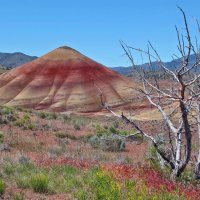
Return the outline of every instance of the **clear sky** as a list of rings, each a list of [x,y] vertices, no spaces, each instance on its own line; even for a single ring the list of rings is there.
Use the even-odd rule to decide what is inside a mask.
[[[181,6],[187,14],[188,20],[193,36],[196,29],[195,18],[200,19],[200,0],[0,0],[0,21],[1,27],[0,36],[0,52],[22,52],[31,55],[40,56],[60,46],[66,45],[76,49],[84,54],[105,65],[110,67],[121,66],[129,66],[128,59],[123,55],[123,51],[119,43],[119,39],[135,47],[145,48],[148,39],[152,42],[159,52],[164,61],[170,60],[172,54],[176,52],[176,34],[174,26],[176,24],[182,31],[183,27],[183,22],[181,14],[176,5]],[[136,62],[140,63],[139,57],[136,56]]]

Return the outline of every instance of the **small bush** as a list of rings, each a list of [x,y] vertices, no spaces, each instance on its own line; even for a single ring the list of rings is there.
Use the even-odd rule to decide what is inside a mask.
[[[25,189],[30,187],[30,183],[28,178],[25,176],[19,176],[18,178],[17,176],[16,182],[17,186],[22,189]]]
[[[53,155],[59,156],[60,155],[65,152],[65,149],[63,147],[57,146],[52,146],[49,151],[50,154]]]
[[[66,122],[70,122],[71,121],[71,117],[67,115],[62,115],[62,117],[65,123]]]
[[[15,114],[13,113],[15,113],[15,109],[13,107],[5,106],[3,107],[2,107],[1,111],[3,115]]]
[[[11,163],[7,163],[3,166],[3,170],[6,175],[9,176],[13,175],[15,171],[14,168],[13,164]]]
[[[43,193],[47,193],[48,191],[49,179],[47,175],[41,174],[36,174],[32,176],[31,179],[31,186],[35,193],[36,192]]]
[[[3,143],[4,139],[3,131],[2,133],[0,130],[0,143]]]
[[[67,133],[66,133],[59,132],[55,134],[56,137],[61,138],[68,138],[72,140],[76,140],[77,138],[77,137],[71,134]]]
[[[17,156],[17,161],[18,163],[23,165],[30,164],[30,158],[25,155],[21,154]]]
[[[54,120],[57,119],[57,114],[53,112],[54,113],[46,112],[39,112],[38,114],[40,118],[45,119],[51,120],[54,119]]]
[[[16,121],[15,124],[16,126],[21,127],[25,129],[28,129],[33,130],[35,127],[35,125],[31,123],[31,121],[30,117],[27,113],[25,114],[24,115],[24,116]]]
[[[15,194],[13,198],[15,200],[26,200],[25,194],[22,192],[18,193],[20,194]]]
[[[114,127],[111,126],[109,129],[110,134],[111,133],[118,134],[118,130]]]
[[[117,135],[113,134],[111,135],[95,136],[91,137],[89,141],[92,147],[95,148],[99,148],[105,151],[124,151],[125,149],[125,139]]]
[[[74,129],[79,131],[81,128],[79,124],[75,123],[74,125]]]
[[[85,191],[86,192],[86,197],[88,196],[87,194],[88,193],[91,199],[106,199],[113,200],[122,199],[121,190],[121,189],[117,183],[113,176],[106,172],[98,168],[96,168],[91,170],[86,174],[85,175],[84,180],[86,184],[87,185],[88,185],[90,189],[87,191]],[[77,196],[79,200],[80,199],[85,196],[85,194],[84,191],[80,191],[79,192],[79,193],[75,194],[76,198]],[[91,192],[92,190],[92,194],[88,192],[90,191]]]
[[[108,127],[102,127],[101,125],[97,124],[96,125],[96,132],[97,136],[101,136],[107,134],[109,134],[109,130]]]
[[[13,107],[9,107],[5,106],[4,107],[0,107],[0,123],[3,124],[10,124],[8,123],[13,122],[17,120],[18,118],[18,114],[17,116],[15,109]]]
[[[55,134],[56,137],[61,138],[66,138],[67,136],[65,133],[59,132]]]
[[[40,112],[39,115],[40,118],[45,119],[46,118],[46,114],[44,112]]]
[[[3,180],[0,179],[0,195],[3,195],[5,192],[6,186]]]

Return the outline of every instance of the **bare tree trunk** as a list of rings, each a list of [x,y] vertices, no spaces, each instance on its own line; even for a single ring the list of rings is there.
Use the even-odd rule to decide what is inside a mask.
[[[197,116],[198,130],[198,137],[199,149],[197,161],[195,168],[194,174],[195,172],[195,177],[196,179],[200,179],[200,104],[198,103],[196,103]]]
[[[182,130],[181,130],[177,133],[176,140],[176,146],[175,161],[175,167],[172,174],[172,178],[174,181],[176,177],[180,176],[180,171],[179,173],[181,161],[181,152],[182,136]]]

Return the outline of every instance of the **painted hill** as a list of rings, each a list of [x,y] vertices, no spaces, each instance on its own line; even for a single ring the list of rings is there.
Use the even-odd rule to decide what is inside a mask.
[[[6,105],[30,107],[37,109],[45,109],[57,111],[74,111],[83,112],[100,111],[102,108],[100,98],[100,93],[99,88],[103,93],[103,98],[109,105],[118,106],[127,103],[128,100],[134,93],[132,88],[137,86],[127,78],[122,76],[100,64],[92,60],[73,49],[68,47],[61,47],[33,61],[23,65],[1,75],[0,78],[0,105]]]
[[[13,53],[0,53],[0,65],[1,65],[7,68],[13,68],[26,63],[34,60],[38,57],[34,56],[29,56],[23,53],[17,52]]]

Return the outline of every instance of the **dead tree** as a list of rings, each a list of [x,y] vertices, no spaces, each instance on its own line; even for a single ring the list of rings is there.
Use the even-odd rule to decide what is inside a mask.
[[[191,158],[192,148],[191,150],[192,142],[192,136],[193,132],[191,128],[192,121],[189,119],[192,111],[192,106],[196,100],[200,95],[200,89],[198,92],[194,92],[194,88],[198,83],[200,76],[200,60],[199,47],[196,39],[195,45],[193,45],[186,17],[184,11],[180,8],[179,8],[183,16],[186,35],[181,35],[176,27],[178,42],[177,46],[181,56],[179,57],[175,55],[176,57],[181,58],[181,62],[177,68],[175,69],[167,67],[162,61],[158,53],[151,43],[149,41],[147,50],[143,50],[131,47],[122,42],[121,45],[136,71],[139,75],[142,87],[138,89],[148,100],[151,105],[160,112],[165,123],[169,130],[168,139],[167,151],[160,149],[158,142],[152,135],[142,130],[134,120],[130,119],[122,113],[121,115],[118,115],[112,111],[112,108],[103,101],[103,93],[101,92],[101,97],[102,105],[115,116],[123,120],[127,123],[130,124],[139,131],[142,135],[151,140],[156,150],[165,162],[170,166],[172,173],[172,178],[180,176],[188,164]],[[147,69],[140,69],[135,65],[132,52],[135,51],[139,52],[143,55],[147,56],[148,60],[148,66],[152,73],[151,78],[147,77]],[[164,83],[160,79],[156,70],[165,75],[163,76],[168,78],[168,81]],[[191,54],[195,54],[195,62],[190,64],[190,58]],[[200,168],[200,155],[199,157],[198,168]],[[156,67],[154,66],[156,62]]]

